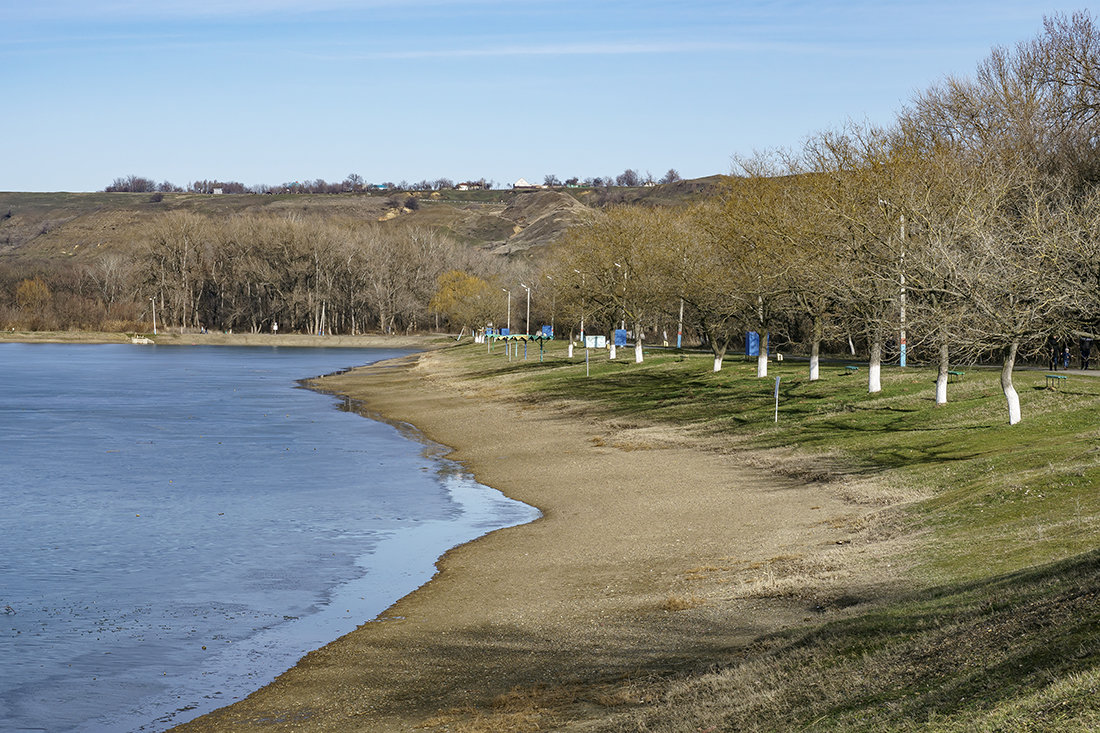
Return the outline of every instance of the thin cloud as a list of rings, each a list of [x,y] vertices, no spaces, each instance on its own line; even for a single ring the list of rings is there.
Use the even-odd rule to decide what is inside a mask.
[[[144,0],[110,0],[106,2],[89,3],[84,0],[40,0],[36,2],[22,3],[6,12],[6,22],[23,21],[42,22],[92,19],[102,22],[250,18],[268,16],[307,16],[342,11],[369,11],[373,9],[407,7],[407,0],[161,0],[155,3]],[[421,0],[417,7],[448,7],[459,8],[472,5],[499,4],[501,0]]]
[[[326,60],[394,60],[492,58],[515,57],[663,55],[706,53],[778,52],[792,54],[860,55],[871,51],[858,51],[837,45],[791,42],[749,42],[664,41],[644,42],[594,42],[582,43],[514,44],[473,48],[419,49],[325,55]],[[874,53],[879,54],[882,50],[876,49]]]

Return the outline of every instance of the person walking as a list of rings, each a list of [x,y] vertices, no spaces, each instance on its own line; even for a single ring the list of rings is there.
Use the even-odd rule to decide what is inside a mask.
[[[1086,370],[1090,368],[1090,359],[1093,342],[1093,339],[1088,337],[1082,337],[1079,342],[1080,352],[1081,369]]]

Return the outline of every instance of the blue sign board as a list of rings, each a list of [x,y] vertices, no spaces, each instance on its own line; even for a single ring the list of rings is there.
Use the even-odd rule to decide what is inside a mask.
[[[625,347],[627,343],[627,331],[624,329],[615,329],[614,336],[614,343],[616,347]]]
[[[553,331],[550,325],[543,325],[541,328],[541,334],[543,337],[548,339],[553,338]]]
[[[510,329],[506,328],[501,328],[500,331],[500,335],[505,336],[511,335],[510,334]]]
[[[759,333],[755,332],[748,332],[746,335],[746,356],[759,356],[761,351],[761,337]],[[765,340],[764,348],[766,353],[768,353],[769,345]]]

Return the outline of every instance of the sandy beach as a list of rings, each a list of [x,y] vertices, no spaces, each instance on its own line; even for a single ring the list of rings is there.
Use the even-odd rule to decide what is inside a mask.
[[[835,596],[842,585],[849,594],[878,550],[867,538],[866,518],[881,508],[833,482],[806,483],[751,464],[745,456],[659,426],[617,425],[584,418],[571,408],[524,403],[467,379],[446,352],[429,352],[319,380],[318,388],[357,400],[365,414],[414,425],[428,438],[446,446],[481,482],[541,509],[544,517],[530,524],[499,531],[448,552],[440,561],[433,580],[357,630],[302,659],[298,665],[246,699],[177,728],[181,731],[299,730],[307,731],[512,730],[587,730],[657,699],[669,678],[744,655],[762,635],[788,626],[817,623],[843,611]]]

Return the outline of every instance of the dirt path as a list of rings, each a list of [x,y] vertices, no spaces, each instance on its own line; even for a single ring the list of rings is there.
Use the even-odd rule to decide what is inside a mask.
[[[383,617],[305,657],[296,667],[245,700],[180,727],[183,731],[309,730],[328,731],[484,730],[576,729],[629,710],[651,696],[653,675],[695,669],[734,653],[760,634],[808,619],[824,601],[808,582],[805,592],[772,592],[801,573],[834,575],[862,551],[859,543],[848,544],[867,509],[843,501],[831,490],[776,477],[655,430],[618,435],[597,424],[499,399],[486,400],[462,388],[461,380],[448,373],[447,354],[429,353],[405,360],[404,366],[379,365],[324,379],[324,389],[350,395],[386,418],[414,424],[430,439],[448,445],[480,481],[543,510],[544,518],[525,526],[503,530],[449,552],[439,563],[439,573],[429,584],[398,602]]]

